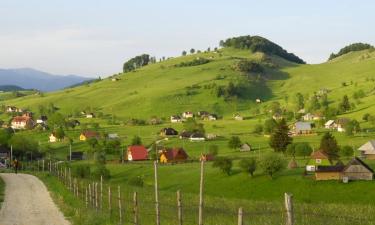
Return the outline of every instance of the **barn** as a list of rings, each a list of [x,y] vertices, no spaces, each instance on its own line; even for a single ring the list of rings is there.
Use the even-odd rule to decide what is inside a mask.
[[[374,171],[366,164],[360,159],[356,157],[350,161],[344,169],[343,172],[343,177],[347,177],[348,180],[373,180]]]

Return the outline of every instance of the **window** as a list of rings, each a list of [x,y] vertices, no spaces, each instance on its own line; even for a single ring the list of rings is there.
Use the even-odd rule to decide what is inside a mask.
[[[320,164],[322,161],[321,159],[316,159],[316,163]]]

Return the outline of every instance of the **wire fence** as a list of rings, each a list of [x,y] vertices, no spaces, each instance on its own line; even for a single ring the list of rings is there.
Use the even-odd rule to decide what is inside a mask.
[[[35,162],[22,163],[22,169],[30,171],[46,173],[56,177],[72,194],[76,200],[82,203],[76,208],[77,213],[85,213],[90,210],[108,224],[124,224],[145,225],[149,224],[178,225],[226,225],[230,224],[247,225],[292,225],[296,224],[307,225],[350,225],[354,224],[367,225],[375,224],[375,207],[360,207],[352,209],[346,209],[337,205],[323,204],[316,205],[312,204],[293,203],[293,196],[286,193],[284,197],[284,202],[277,203],[273,202],[256,202],[256,204],[247,204],[239,200],[236,205],[223,199],[217,199],[199,203],[199,196],[178,191],[174,194],[170,192],[159,192],[156,188],[154,192],[149,190],[145,191],[141,188],[137,189],[124,186],[114,185],[101,179],[95,180],[81,179],[72,175],[71,169],[67,164],[42,160]],[[202,214],[198,213],[201,206]]]

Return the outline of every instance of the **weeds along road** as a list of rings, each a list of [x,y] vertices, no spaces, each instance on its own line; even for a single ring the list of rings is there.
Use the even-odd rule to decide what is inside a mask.
[[[71,225],[64,217],[52,200],[46,187],[39,179],[34,176],[26,174],[20,174],[2,173],[0,176],[4,181],[6,186],[5,189],[5,197],[4,202],[0,211],[0,225]]]

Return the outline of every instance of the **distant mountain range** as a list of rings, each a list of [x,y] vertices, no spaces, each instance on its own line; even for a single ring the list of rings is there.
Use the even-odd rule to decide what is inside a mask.
[[[90,78],[74,75],[55,75],[29,68],[22,68],[20,69],[0,69],[0,86],[16,86],[20,87],[24,89],[36,89],[42,91],[54,91],[80,83],[91,80]]]

